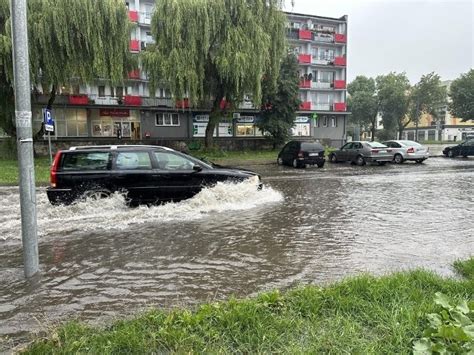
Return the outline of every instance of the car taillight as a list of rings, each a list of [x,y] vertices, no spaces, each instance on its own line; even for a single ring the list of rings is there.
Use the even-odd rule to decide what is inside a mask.
[[[407,153],[414,153],[415,152],[415,148],[413,147],[411,147],[407,149]]]
[[[61,151],[59,151],[55,156],[53,163],[51,167],[50,174],[50,186],[52,187],[56,187],[57,181],[57,177],[56,175],[60,159],[61,155]]]
[[[305,157],[304,156],[303,152],[301,151],[298,152],[298,157],[301,158]]]
[[[377,153],[380,151],[377,149],[372,149],[371,152],[373,153]]]

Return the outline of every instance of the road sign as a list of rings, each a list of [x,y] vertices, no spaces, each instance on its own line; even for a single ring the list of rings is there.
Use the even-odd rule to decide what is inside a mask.
[[[53,118],[49,109],[43,109],[43,119],[45,131],[49,132],[53,132],[54,130],[54,122]]]

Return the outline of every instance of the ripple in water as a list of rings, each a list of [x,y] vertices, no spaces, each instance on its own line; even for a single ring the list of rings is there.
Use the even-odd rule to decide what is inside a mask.
[[[267,186],[258,191],[252,182],[245,181],[238,183],[227,182],[218,184],[211,188],[205,188],[193,198],[179,202],[150,207],[142,206],[135,208],[130,208],[126,206],[124,197],[118,193],[113,195],[109,198],[95,201],[91,200],[76,203],[69,206],[52,206],[48,201],[44,190],[37,192],[38,235],[43,236],[54,233],[68,233],[78,231],[117,230],[125,229],[133,225],[157,222],[182,221],[190,221],[206,217],[212,212],[222,212],[234,210],[245,210],[270,203],[275,203],[284,199],[281,193]],[[21,225],[18,189],[8,188],[12,191],[2,191],[0,198],[1,203],[0,212],[0,225],[2,225],[2,233],[0,239],[21,239]]]

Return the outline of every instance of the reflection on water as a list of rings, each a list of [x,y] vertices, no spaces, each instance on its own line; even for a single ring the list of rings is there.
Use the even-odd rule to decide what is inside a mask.
[[[274,166],[254,166],[268,186],[260,192],[248,184],[224,185],[204,191],[193,199],[176,204],[147,208],[127,209],[119,195],[107,201],[81,203],[70,207],[53,207],[48,204],[43,190],[38,192],[41,276],[27,282],[22,279],[18,197],[16,188],[0,188],[0,220],[4,242],[0,242],[0,335],[14,334],[13,340],[52,321],[77,317],[91,321],[101,321],[154,305],[171,306],[224,298],[230,295],[245,296],[274,287],[283,288],[302,282],[324,283],[360,272],[380,273],[422,266],[449,276],[451,261],[468,256],[474,251],[474,222],[472,218],[474,177],[474,160],[432,159],[422,165],[352,167],[344,164],[317,169],[296,170]]]

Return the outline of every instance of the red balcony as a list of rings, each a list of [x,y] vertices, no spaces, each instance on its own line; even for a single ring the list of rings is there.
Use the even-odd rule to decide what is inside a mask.
[[[307,111],[311,110],[311,102],[305,101],[307,102],[302,102],[300,105],[300,110],[307,110]]]
[[[184,98],[183,100],[177,100],[175,106],[177,108],[188,109],[190,107],[189,100],[188,98]]]
[[[229,109],[230,107],[230,102],[228,102],[224,99],[222,99],[220,103],[220,109],[222,110]]]
[[[70,95],[69,98],[69,104],[74,105],[87,105],[89,101],[88,96],[86,95]]]
[[[347,41],[347,36],[344,34],[338,34],[336,33],[334,37],[334,41],[337,43],[346,43]]]
[[[140,79],[140,71],[141,70],[138,69],[134,70],[128,73],[128,78],[131,79]]]
[[[299,39],[302,40],[312,40],[312,32],[310,30],[306,30],[300,29],[299,32]]]
[[[299,87],[302,88],[311,88],[311,80],[301,80],[299,84]]]
[[[140,41],[138,40],[130,40],[130,50],[133,51],[138,52],[140,49]]]
[[[138,22],[139,16],[137,11],[129,10],[129,17],[130,21],[134,22]]]
[[[128,95],[127,94],[124,98],[123,103],[124,101],[124,105],[131,106],[139,106],[142,104],[142,100],[140,96]]]
[[[346,57],[344,56],[338,56],[340,57],[335,57],[334,60],[334,65],[339,66],[346,66]]]
[[[333,110],[338,112],[342,112],[346,111],[346,103],[334,103]]]
[[[344,80],[334,80],[334,89],[345,89],[346,87],[346,81]]]
[[[311,54],[299,54],[298,56],[298,60],[300,64],[310,64],[312,60],[311,58]]]

